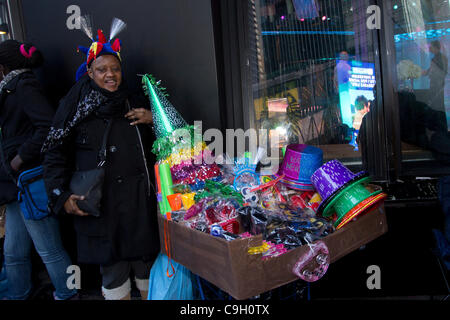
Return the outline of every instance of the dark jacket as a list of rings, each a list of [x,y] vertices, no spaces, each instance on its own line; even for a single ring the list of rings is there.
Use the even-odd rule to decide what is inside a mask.
[[[155,256],[159,250],[159,238],[157,224],[156,198],[153,185],[154,178],[153,173],[154,158],[151,154],[152,133],[149,125],[130,126],[130,121],[124,117],[127,109],[124,104],[121,114],[114,119],[107,145],[108,152],[106,161],[101,213],[100,217],[86,216],[88,217],[73,216],[74,223],[77,234],[78,262],[107,265],[124,260],[135,260]],[[60,146],[54,147],[47,151],[44,164],[45,181],[50,200],[50,205],[56,213],[64,213],[64,204],[70,195],[69,184],[74,170],[90,170],[97,166],[98,156],[108,119],[96,112],[90,115],[78,124]],[[132,107],[142,107],[142,101],[130,96],[129,100]]]
[[[0,94],[0,111],[1,143],[4,157],[0,163],[0,204],[8,203],[17,199],[17,189],[12,179],[8,174],[8,172],[16,178],[19,173],[13,171],[10,166],[10,162],[18,153],[24,162],[20,170],[21,171],[40,165],[40,153],[42,144],[46,137],[54,116],[54,109],[50,104],[44,95],[40,85],[32,72],[26,72],[17,76],[13,79],[5,86]]]

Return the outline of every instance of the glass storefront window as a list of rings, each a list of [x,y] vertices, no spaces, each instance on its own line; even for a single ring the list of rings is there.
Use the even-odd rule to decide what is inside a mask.
[[[400,124],[402,159],[404,165],[435,160],[450,160],[450,78],[448,74],[448,59],[450,52],[450,1],[438,0],[429,1],[411,0],[392,0],[391,16],[394,27],[395,60],[397,67],[394,71],[396,78]]]
[[[367,8],[372,4],[367,0],[249,0],[251,28],[252,53],[250,61],[252,101],[249,112],[250,116],[250,126],[272,132],[277,131],[281,139],[281,147],[291,143],[298,143],[319,146],[324,152],[324,160],[339,159],[346,164],[359,166],[361,163],[363,143],[359,134],[363,129],[365,116],[371,109],[380,108],[377,98],[381,95],[378,75],[379,65],[377,31],[367,28]]]

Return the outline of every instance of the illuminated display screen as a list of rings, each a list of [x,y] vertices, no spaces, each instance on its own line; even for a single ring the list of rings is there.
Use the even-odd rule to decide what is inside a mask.
[[[340,110],[341,110],[342,122],[352,128],[357,111],[355,106],[355,102],[358,97],[363,96],[369,101],[374,99],[373,89],[376,83],[375,74],[375,68],[373,63],[368,63],[356,61],[338,60],[336,67],[339,90]]]

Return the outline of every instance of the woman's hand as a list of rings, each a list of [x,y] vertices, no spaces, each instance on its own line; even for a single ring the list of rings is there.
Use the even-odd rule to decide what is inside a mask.
[[[18,172],[20,168],[23,163],[23,161],[19,155],[17,155],[11,160],[10,164],[11,168],[16,172]]]
[[[83,200],[86,198],[83,196],[81,196],[73,194],[65,201],[64,208],[67,213],[70,214],[81,216],[88,216],[88,214],[84,212],[78,207],[77,202],[79,200]]]
[[[124,116],[130,120],[135,120],[129,125],[146,124],[152,124],[153,122],[152,114],[150,110],[143,108],[134,108]]]

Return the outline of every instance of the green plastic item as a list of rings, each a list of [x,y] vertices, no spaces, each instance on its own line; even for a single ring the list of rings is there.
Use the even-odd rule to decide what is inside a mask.
[[[372,193],[364,186],[364,182],[365,183],[370,181],[370,177],[366,177],[352,183],[339,193],[328,205],[323,212],[323,216],[327,217],[331,215],[333,211],[337,212],[336,213],[337,219],[334,225],[338,225],[344,216],[351,210],[360,203],[366,199],[370,197],[378,194],[382,192],[382,190],[378,190]],[[334,210],[330,210],[334,208]]]
[[[201,199],[215,195],[222,196],[226,198],[233,198],[238,202],[241,207],[244,204],[243,197],[240,193],[235,191],[231,186],[210,180],[205,180],[205,190],[196,194],[194,199],[197,203]]]
[[[160,181],[161,185],[162,203],[163,212],[160,212],[164,215],[168,212],[172,211],[166,196],[173,194],[172,185],[173,184],[171,175],[170,166],[168,163],[164,163],[160,165],[159,164]]]

